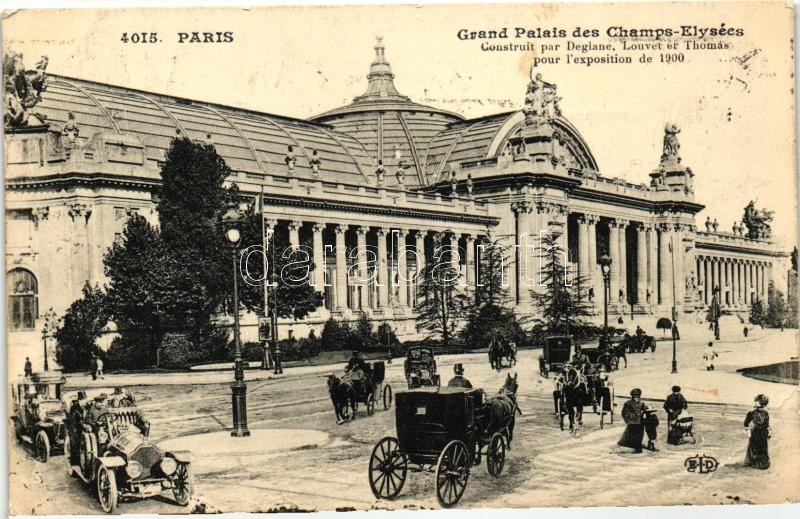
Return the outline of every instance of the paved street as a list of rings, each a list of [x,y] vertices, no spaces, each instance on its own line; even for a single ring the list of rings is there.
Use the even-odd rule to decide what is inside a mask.
[[[636,455],[615,446],[624,426],[617,416],[613,425],[600,430],[598,416],[586,411],[582,432],[576,437],[561,431],[552,415],[552,382],[538,376],[538,350],[521,352],[517,368],[520,384],[518,401],[524,415],[518,418],[513,442],[502,477],[492,480],[483,464],[473,469],[461,506],[491,507],[757,503],[797,501],[800,478],[799,460],[781,454],[795,445],[800,424],[798,392],[790,386],[757,381],[735,374],[735,368],[797,357],[797,333],[760,333],[747,342],[719,342],[720,360],[717,373],[703,371],[699,360],[704,341],[680,344],[679,377],[669,377],[670,343],[659,342],[657,352],[628,355],[629,367],[614,374],[618,413],[630,387],[642,387],[645,398],[664,399],[672,382],[686,386],[699,443],[665,448],[666,420],[661,412],[659,452]],[[394,409],[368,417],[362,405],[355,421],[336,426],[324,378],[330,368],[288,373],[282,378],[248,383],[248,423],[266,445],[273,441],[272,447],[225,456],[226,444],[203,445],[199,435],[230,427],[230,387],[224,383],[182,385],[178,374],[170,383],[132,387],[151,424],[152,438],[193,450],[196,460],[194,464],[196,500],[222,511],[244,510],[262,512],[284,508],[307,510],[437,507],[432,473],[411,473],[398,500],[380,503],[372,496],[367,479],[367,464],[373,445],[385,435],[395,435]],[[80,481],[67,478],[60,456],[43,466],[13,442],[10,465],[12,483],[23,482],[30,491],[16,494],[11,509],[16,513],[100,513],[96,501]],[[773,465],[766,473],[741,467],[747,442],[742,422],[756,391],[769,394],[773,435],[769,448]],[[453,362],[464,362],[468,379],[491,394],[500,386],[506,373],[490,371],[485,355],[441,356],[438,367],[444,382],[451,377]],[[166,500],[120,504],[121,513],[178,513],[185,511]],[[696,454],[713,455],[721,464],[715,473],[699,475],[686,472],[683,461]],[[405,388],[401,361],[395,361],[387,370],[387,381],[396,391]],[[662,496],[661,489],[671,489],[670,500]],[[105,380],[113,386],[113,375]]]

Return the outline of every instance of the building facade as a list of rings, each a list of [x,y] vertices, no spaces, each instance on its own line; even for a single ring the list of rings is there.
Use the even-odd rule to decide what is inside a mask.
[[[663,154],[637,184],[601,173],[588,144],[561,112],[555,86],[533,76],[521,110],[472,119],[414,102],[397,91],[381,40],[377,41],[366,92],[347,105],[304,120],[45,74],[46,62],[27,77],[43,78],[32,109],[6,113],[6,262],[10,344],[40,343],[41,318],[50,306],[61,316],[86,284],[104,283],[102,255],[119,235],[128,217],[136,212],[156,224],[155,201],[165,151],[175,136],[212,143],[234,172],[229,181],[261,203],[266,228],[285,235],[293,247],[306,247],[316,264],[309,281],[325,294],[325,305],[303,323],[283,323],[280,334],[302,336],[332,315],[350,320],[363,311],[377,321],[388,321],[404,335],[414,334],[414,287],[408,282],[438,245],[456,246],[461,253],[448,256],[457,264],[465,290],[474,285],[478,244],[499,240],[512,250],[506,276],[512,301],[520,313],[532,314],[538,239],[543,231],[558,237],[573,271],[588,282],[590,296],[601,313],[603,283],[598,258],[606,254],[612,259],[609,296],[611,313],[669,317],[673,304],[681,315],[703,316],[717,287],[723,310],[745,313],[754,299],[766,300],[771,286],[786,291],[787,254],[769,237],[768,226],[758,229],[735,224],[731,232],[722,231],[709,219],[698,229],[695,217],[705,207],[695,199],[692,170],[681,162],[676,126],[666,125]],[[367,265],[360,284],[347,271],[354,265]],[[246,335],[255,336],[252,318]]]

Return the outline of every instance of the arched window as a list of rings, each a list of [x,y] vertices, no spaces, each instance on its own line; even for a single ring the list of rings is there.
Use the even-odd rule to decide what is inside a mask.
[[[8,309],[7,313],[11,330],[33,329],[35,325],[35,320],[38,316],[38,284],[34,275],[30,271],[19,268],[8,271],[7,278]]]

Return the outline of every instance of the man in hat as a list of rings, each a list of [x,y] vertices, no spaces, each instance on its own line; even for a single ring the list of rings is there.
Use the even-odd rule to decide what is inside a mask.
[[[452,387],[471,388],[473,387],[470,381],[464,377],[464,369],[462,363],[458,363],[454,365],[454,372],[455,376],[447,383],[448,387]]]
[[[705,362],[706,370],[709,371],[714,371],[714,359],[718,357],[718,355],[713,349],[713,342],[709,342],[708,347],[704,353],[703,358]]]
[[[680,444],[681,438],[675,423],[677,419],[683,411],[687,409],[688,404],[685,398],[681,393],[681,387],[676,385],[672,387],[672,393],[666,397],[663,407],[667,414],[668,422],[668,432],[667,443],[674,445]]]
[[[32,374],[32,364],[28,356],[26,358],[24,366],[24,376],[29,378]]]
[[[359,351],[352,351],[352,353],[345,368],[345,372],[349,374],[354,389],[358,395],[362,395],[364,392],[364,385],[363,380],[368,368],[367,364],[361,357]]]
[[[107,397],[106,393],[101,393],[94,398],[94,401],[85,414],[85,422],[91,424],[96,423],[100,417],[108,412],[107,403]]]
[[[582,349],[580,345],[576,345],[575,349],[575,353],[573,358],[572,363],[577,370],[583,374],[590,363],[588,356],[582,352]]]
[[[622,416],[626,426],[622,436],[618,442],[618,446],[633,448],[635,453],[641,453],[643,448],[642,444],[644,433],[643,415],[648,408],[641,400],[642,389],[636,388],[630,392],[631,399],[625,402],[622,411]]]

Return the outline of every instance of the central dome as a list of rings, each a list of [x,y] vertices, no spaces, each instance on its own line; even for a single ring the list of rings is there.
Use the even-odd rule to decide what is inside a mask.
[[[381,160],[388,172],[387,181],[391,186],[395,181],[393,173],[402,161],[406,167],[407,173],[405,183],[409,185],[426,185],[425,159],[422,155],[434,135],[448,128],[450,124],[465,120],[460,115],[433,107],[413,102],[409,97],[399,93],[393,82],[394,76],[386,59],[382,38],[378,37],[375,47],[375,58],[370,67],[367,89],[362,95],[355,97],[351,104],[331,110],[311,118],[315,122],[328,124],[338,131],[352,136],[362,143],[376,164]]]

